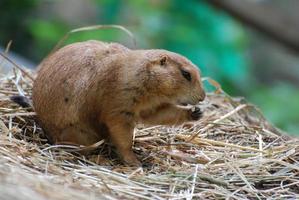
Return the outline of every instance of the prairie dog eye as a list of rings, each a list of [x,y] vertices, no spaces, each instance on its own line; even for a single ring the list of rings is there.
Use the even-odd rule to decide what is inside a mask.
[[[191,81],[192,77],[191,79],[191,75],[188,71],[182,70],[181,71],[181,72],[183,76],[186,80]]]

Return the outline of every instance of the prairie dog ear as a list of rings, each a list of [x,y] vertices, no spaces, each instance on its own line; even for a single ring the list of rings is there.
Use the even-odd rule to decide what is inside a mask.
[[[166,65],[168,61],[168,57],[166,55],[162,55],[159,60],[159,64],[162,66],[166,66]]]
[[[147,55],[149,62],[152,66],[155,66],[166,67],[169,62],[170,62],[170,58],[166,53],[154,52],[149,52]]]

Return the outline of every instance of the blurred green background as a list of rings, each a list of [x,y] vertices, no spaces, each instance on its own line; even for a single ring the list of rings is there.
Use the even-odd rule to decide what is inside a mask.
[[[243,96],[262,109],[265,114],[274,124],[290,133],[299,134],[299,61],[298,56],[290,54],[287,50],[254,31],[249,29],[225,13],[215,9],[202,0],[191,0],[183,2],[178,0],[169,1],[149,0],[129,0],[125,1],[109,0],[79,0],[75,1],[69,0],[62,1],[56,0],[49,1],[29,0],[0,0],[0,46],[4,47],[11,39],[13,43],[11,50],[27,58],[35,63],[39,63],[50,51],[66,32],[74,28],[96,24],[117,24],[125,26],[135,35],[138,48],[161,48],[180,53],[188,58],[198,65],[204,76],[208,76],[220,82],[225,91],[233,96]],[[74,34],[65,42],[68,43],[90,39],[95,39],[109,41],[117,41],[131,47],[133,46],[129,37],[121,31],[113,30],[99,30]],[[281,6],[281,1],[271,1],[271,6]],[[288,10],[287,1],[283,1],[284,6]]]

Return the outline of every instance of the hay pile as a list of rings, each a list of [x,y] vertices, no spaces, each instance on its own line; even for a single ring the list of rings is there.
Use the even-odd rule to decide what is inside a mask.
[[[205,111],[204,117],[193,125],[187,125],[179,127],[167,127],[163,126],[147,127],[140,126],[136,129],[134,150],[139,158],[144,164],[143,168],[137,169],[123,166],[109,145],[99,143],[99,147],[91,155],[83,156],[73,152],[77,148],[64,146],[50,146],[38,125],[34,121],[34,112],[29,109],[23,109],[9,100],[9,96],[22,93],[30,96],[32,81],[16,69],[12,75],[1,77],[0,86],[0,199],[29,199],[33,200],[48,199],[141,199],[233,199],[299,199],[299,143],[297,139],[280,135],[279,131],[270,125],[254,107],[239,99],[233,99],[221,92],[219,87],[215,93],[209,94],[203,107]],[[195,137],[190,141],[191,135]]]

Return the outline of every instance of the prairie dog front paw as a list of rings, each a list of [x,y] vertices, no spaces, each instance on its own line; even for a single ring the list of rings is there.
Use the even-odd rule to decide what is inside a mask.
[[[194,120],[195,121],[200,119],[203,115],[203,114],[200,108],[195,106],[196,107],[192,107],[189,111],[190,112],[190,116],[191,120]]]

